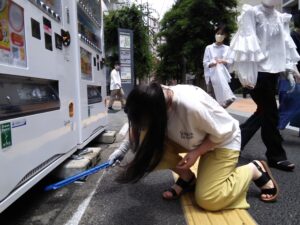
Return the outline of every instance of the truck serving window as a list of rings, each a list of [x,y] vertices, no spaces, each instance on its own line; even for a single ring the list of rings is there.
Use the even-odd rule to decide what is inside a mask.
[[[0,74],[0,121],[24,116],[29,115],[51,111],[60,109],[60,102],[58,88],[58,81],[52,80],[33,78]]]

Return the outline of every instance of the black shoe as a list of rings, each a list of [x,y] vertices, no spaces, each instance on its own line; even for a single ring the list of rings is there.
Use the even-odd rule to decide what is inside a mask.
[[[293,171],[295,167],[295,164],[292,163],[287,160],[282,160],[284,161],[273,162],[275,161],[268,161],[269,166],[272,167],[282,170],[287,171]]]
[[[115,110],[111,107],[108,107],[108,110]]]

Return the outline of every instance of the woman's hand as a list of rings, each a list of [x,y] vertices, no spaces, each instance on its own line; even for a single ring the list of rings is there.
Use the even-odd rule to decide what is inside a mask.
[[[180,169],[188,169],[193,166],[199,157],[199,152],[195,150],[188,152],[182,160],[177,164],[177,168]]]
[[[221,59],[217,60],[218,65],[219,64],[222,64],[227,65],[227,61],[222,59]]]
[[[210,140],[208,135],[207,135],[201,145],[199,146],[195,149],[187,153],[185,157],[178,163],[176,167],[179,169],[188,169],[195,164],[196,160],[202,155],[203,155],[208,152],[208,151],[213,150],[216,145],[216,144],[211,141]]]
[[[213,62],[214,63],[210,63],[208,67],[210,68],[215,67],[216,67],[217,63]]]

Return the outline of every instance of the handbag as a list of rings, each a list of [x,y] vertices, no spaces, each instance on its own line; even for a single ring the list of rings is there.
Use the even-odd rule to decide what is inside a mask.
[[[297,83],[293,92],[289,92],[290,86],[289,81],[285,79],[281,79],[280,81],[279,79],[279,104],[280,102],[279,109],[279,120],[278,129],[285,129],[285,128],[289,122],[291,126],[300,127],[300,83]]]
[[[214,68],[214,72],[210,78],[214,90],[215,96],[217,101],[221,106],[226,107],[228,106],[228,103],[232,103],[236,98],[231,89],[228,83],[231,79],[231,76],[228,71],[226,67],[222,64],[216,64],[218,65]]]

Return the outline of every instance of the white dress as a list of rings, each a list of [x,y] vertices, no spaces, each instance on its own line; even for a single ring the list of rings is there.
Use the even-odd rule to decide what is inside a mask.
[[[210,80],[214,90],[215,97],[218,103],[222,106],[226,107],[228,104],[228,102],[233,102],[236,98],[231,90],[230,86],[227,84],[231,81],[231,77],[229,73],[228,69],[230,69],[232,63],[232,59],[230,57],[230,50],[229,46],[223,44],[221,45],[217,45],[214,43],[207,46],[205,50],[203,61],[205,81],[208,86]],[[216,63],[216,61],[221,59],[227,61],[227,67],[223,64],[218,64],[214,67],[209,68],[210,63]]]
[[[256,84],[258,72],[278,73],[283,72],[287,69],[294,70],[296,65],[300,58],[296,50],[296,46],[293,41],[290,35],[289,23],[291,18],[291,14],[281,13],[274,9],[264,7],[263,5],[252,6],[248,5],[244,5],[242,9],[242,13],[239,19],[239,28],[232,40],[230,46],[234,59],[234,68],[238,73],[242,85],[254,88]]]

